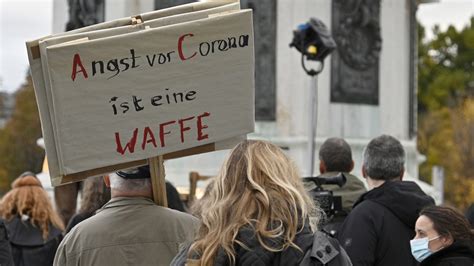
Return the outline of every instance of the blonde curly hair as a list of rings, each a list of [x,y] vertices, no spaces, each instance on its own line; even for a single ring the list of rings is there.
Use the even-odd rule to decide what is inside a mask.
[[[190,248],[187,263],[191,265],[212,265],[219,249],[222,248],[230,260],[231,264],[236,263],[234,244],[245,246],[236,238],[240,229],[245,226],[250,226],[255,232],[258,240],[262,247],[273,252],[278,252],[290,247],[299,248],[293,241],[298,232],[302,230],[310,215],[315,209],[313,202],[305,190],[295,164],[284,154],[280,148],[268,142],[248,140],[240,143],[231,152],[229,157],[222,167],[220,172],[213,182],[208,195],[202,199],[198,213],[201,223],[197,238]],[[271,247],[267,245],[265,239],[280,239],[281,246]],[[197,261],[193,254],[199,255]]]

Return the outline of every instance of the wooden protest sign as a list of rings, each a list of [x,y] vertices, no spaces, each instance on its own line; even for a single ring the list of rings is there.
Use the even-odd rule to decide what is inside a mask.
[[[235,6],[216,5],[204,9],[166,16],[142,23],[147,25],[123,26],[75,33],[76,36],[66,35],[43,39],[27,45],[30,58],[48,157],[52,154],[57,154],[55,158],[49,160],[53,186],[80,180],[90,175],[102,174],[108,171],[144,164],[160,155],[165,159],[173,154],[188,155],[218,149],[225,143],[235,143],[244,135],[253,131],[254,115],[254,68],[252,15],[250,10],[237,11]],[[35,44],[41,46],[36,51]],[[144,14],[140,18],[152,15]],[[214,8],[216,12],[208,12]]]

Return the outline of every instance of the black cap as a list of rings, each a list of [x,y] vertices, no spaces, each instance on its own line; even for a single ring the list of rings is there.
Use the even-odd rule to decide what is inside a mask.
[[[125,179],[141,179],[150,178],[151,176],[150,172],[149,167],[148,165],[144,166],[141,166],[137,168],[133,168],[119,171],[116,172],[117,175]]]

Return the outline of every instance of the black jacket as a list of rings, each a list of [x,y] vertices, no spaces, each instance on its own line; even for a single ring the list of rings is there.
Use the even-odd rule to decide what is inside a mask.
[[[336,239],[329,239],[323,234],[318,232],[315,237],[309,226],[305,226],[302,231],[295,236],[294,243],[302,250],[300,251],[293,247],[290,247],[280,252],[273,252],[269,251],[262,246],[256,237],[254,230],[249,227],[242,228],[237,235],[236,239],[244,244],[248,249],[244,248],[238,244],[234,246],[235,250],[236,266],[267,266],[272,265],[283,266],[304,265],[351,266],[350,262],[345,252],[340,247]],[[181,250],[171,263],[172,266],[181,266],[185,265],[187,254],[189,249],[189,245]],[[223,250],[220,248],[214,262],[213,266],[220,266],[231,265],[229,259]],[[281,246],[280,240],[266,240],[266,245],[276,248]],[[326,263],[319,263],[323,261]]]
[[[420,266],[474,266],[474,252],[471,246],[465,241],[456,241],[451,245],[447,247],[442,249],[428,257],[421,262]]]
[[[11,247],[9,241],[8,233],[4,223],[4,219],[0,219],[0,265],[3,266],[13,266],[13,261]]]
[[[14,263],[15,266],[31,265],[40,266],[52,265],[57,248],[62,238],[62,232],[58,229],[51,225],[49,234],[46,240],[43,239],[41,230],[37,227],[33,226],[29,221],[22,221],[20,217],[16,217],[11,220],[5,222],[9,234]]]
[[[434,204],[434,200],[423,192],[417,184],[413,182],[403,181],[387,181],[382,185],[363,194],[355,204],[353,209],[343,224],[338,236],[339,241],[347,252],[352,261],[353,265],[358,266],[392,266],[404,266],[417,265],[417,261],[412,256],[409,242],[415,235],[414,231],[415,223],[422,208],[426,206]]]

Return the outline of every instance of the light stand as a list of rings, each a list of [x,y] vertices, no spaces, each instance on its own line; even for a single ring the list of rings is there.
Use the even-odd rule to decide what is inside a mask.
[[[336,48],[336,44],[323,22],[319,19],[311,18],[309,22],[298,26],[297,30],[293,31],[294,37],[289,47],[295,47],[301,54],[301,63],[304,70],[308,75],[312,77],[312,85],[310,90],[310,94],[308,106],[309,115],[308,116],[309,121],[308,126],[308,176],[313,176],[315,156],[314,152],[315,148],[315,141],[317,125],[318,109],[318,92],[317,75],[322,72],[324,65],[324,59]],[[308,68],[305,62],[308,60],[319,62],[320,67],[317,69]]]
[[[312,79],[311,81],[312,85],[310,89],[310,95],[308,105],[308,109],[309,113],[308,118],[308,126],[309,124],[308,133],[308,146],[307,150],[309,161],[308,160],[307,176],[313,176],[314,171],[315,153],[315,139],[317,130],[318,110],[318,74],[322,72],[324,65],[323,61],[318,61],[320,64],[320,68],[317,70],[311,69],[307,69],[305,62],[305,56],[306,55],[302,54],[302,61],[301,59],[302,66],[305,71]]]

